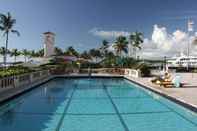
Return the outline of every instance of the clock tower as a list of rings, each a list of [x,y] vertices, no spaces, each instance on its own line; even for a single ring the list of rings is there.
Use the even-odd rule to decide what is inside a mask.
[[[55,34],[52,32],[47,32],[43,33],[44,35],[44,57],[46,57],[46,58],[51,56],[54,55],[54,50],[55,38]]]

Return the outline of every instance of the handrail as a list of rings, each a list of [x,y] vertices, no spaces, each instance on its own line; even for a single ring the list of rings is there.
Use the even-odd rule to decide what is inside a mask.
[[[141,74],[140,70],[130,69],[125,69],[125,71],[124,75],[137,78],[141,76]]]
[[[14,86],[14,77],[13,76],[11,77],[1,78],[0,81],[0,86],[1,88],[5,88],[9,86]]]
[[[49,70],[42,70],[44,71],[39,71],[28,73],[23,74],[19,75],[13,76],[2,78],[0,78],[0,89],[3,88],[7,89],[6,88],[20,87],[22,85],[26,84],[30,84],[37,81],[42,79],[48,76],[49,74]]]

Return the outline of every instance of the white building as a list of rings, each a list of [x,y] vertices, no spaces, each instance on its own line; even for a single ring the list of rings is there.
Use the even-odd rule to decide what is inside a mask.
[[[55,34],[51,32],[47,32],[43,33],[44,35],[44,57],[49,57],[53,55],[54,55],[54,50],[55,38]]]
[[[182,53],[181,54],[179,57],[175,56],[177,57],[173,57],[167,60],[167,63],[169,67],[188,67],[186,66],[193,67],[197,67],[197,56],[187,56]]]

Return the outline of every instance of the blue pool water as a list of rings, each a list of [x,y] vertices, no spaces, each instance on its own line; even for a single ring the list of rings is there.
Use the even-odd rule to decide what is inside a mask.
[[[57,78],[9,102],[0,106],[0,131],[197,131],[197,114],[186,109],[162,97],[144,89],[126,80],[117,78],[111,79],[92,78],[92,79],[85,78],[75,79],[71,79]]]

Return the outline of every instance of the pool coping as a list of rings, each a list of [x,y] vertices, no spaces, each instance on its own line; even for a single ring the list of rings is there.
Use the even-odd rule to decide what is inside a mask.
[[[118,75],[94,74],[90,76],[86,74],[80,75],[75,74],[73,75],[54,75],[50,76],[47,78],[32,84],[24,88],[18,90],[18,91],[3,97],[4,98],[0,98],[0,105],[5,103],[11,100],[12,99],[17,97],[38,87],[43,84],[47,82],[56,78],[122,78],[132,82],[144,88],[165,98],[190,110],[197,113],[197,105],[195,105],[191,103],[184,101],[183,99],[177,98],[158,89],[156,89],[150,86],[145,84],[145,83],[140,82],[130,77],[129,77],[122,75]]]

